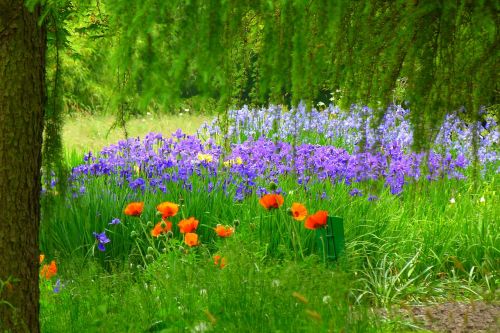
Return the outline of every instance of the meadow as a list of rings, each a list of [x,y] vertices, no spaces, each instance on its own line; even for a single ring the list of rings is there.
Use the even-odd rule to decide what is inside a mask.
[[[45,258],[41,258],[41,324],[44,332],[399,332],[430,329],[427,323],[398,311],[423,305],[478,302],[498,307],[500,225],[499,194],[498,125],[490,114],[479,124],[467,124],[455,114],[448,115],[429,152],[412,152],[412,129],[407,110],[393,105],[377,126],[370,109],[354,107],[346,113],[331,105],[309,110],[302,106],[290,110],[275,106],[254,110],[242,107],[212,121],[212,117],[187,114],[172,116],[148,115],[128,122],[129,138],[124,139],[119,129],[110,130],[112,118],[68,118],[64,135],[67,166],[72,169],[66,190],[59,190],[58,179],[45,175],[40,245]],[[317,237],[331,221],[325,216],[342,218],[345,235],[345,250],[333,260]],[[473,151],[472,137],[478,137],[476,161]]]

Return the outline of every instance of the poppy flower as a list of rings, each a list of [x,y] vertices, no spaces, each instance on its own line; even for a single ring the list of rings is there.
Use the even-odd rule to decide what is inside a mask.
[[[223,268],[226,266],[227,262],[227,261],[226,257],[222,257],[219,255],[215,255],[214,258],[214,264],[222,269]]]
[[[53,259],[50,264],[47,264],[43,266],[41,270],[40,275],[48,280],[49,279],[50,279],[57,274],[57,268],[56,263]]]
[[[44,254],[40,254],[39,256],[39,260],[40,264],[44,261],[45,257],[45,255]]]
[[[124,213],[129,216],[139,216],[142,214],[144,206],[144,202],[131,202],[133,203],[129,203],[124,210]]]
[[[180,228],[180,232],[183,233],[190,233],[196,230],[198,226],[199,223],[200,222],[193,217],[188,218],[190,219],[184,219],[179,222],[178,227]]]
[[[304,226],[308,229],[314,230],[322,227],[326,225],[327,224],[328,212],[326,211],[319,211],[314,214],[309,216],[306,221]]]
[[[198,244],[198,235],[195,233],[186,233],[184,239],[185,244],[186,244],[191,247],[199,245]]]
[[[282,195],[278,194],[265,194],[260,198],[259,203],[267,210],[269,210],[273,208],[278,208],[282,206],[284,202],[284,199]]]
[[[159,221],[151,231],[151,235],[154,237],[158,237],[160,234],[165,233],[166,233],[172,229],[172,222],[168,221]]]
[[[179,209],[179,205],[176,204],[171,202],[163,202],[156,207],[157,211],[161,213],[163,218],[166,219],[164,218],[172,217],[176,215]]]
[[[214,229],[218,236],[223,237],[227,237],[231,236],[234,232],[234,228],[233,227],[225,226],[218,224]]]
[[[305,219],[307,215],[307,210],[305,206],[299,203],[293,203],[290,209],[290,212],[293,218],[298,221],[301,221]]]

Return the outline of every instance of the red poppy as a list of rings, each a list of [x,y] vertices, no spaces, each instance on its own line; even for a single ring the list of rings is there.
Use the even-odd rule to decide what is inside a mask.
[[[124,213],[129,216],[139,216],[142,214],[144,206],[144,202],[131,202],[133,203],[129,203],[124,210]]]
[[[225,267],[227,263],[227,259],[224,257],[219,256],[221,255],[215,255],[214,258],[214,264],[222,269],[223,268]]]
[[[319,211],[314,214],[309,216],[306,221],[304,226],[308,229],[310,229],[314,230],[322,227],[326,225],[327,224],[328,212],[326,211]]]
[[[227,237],[231,236],[234,232],[234,228],[233,227],[225,226],[218,224],[214,229],[218,236],[223,237]]]
[[[190,233],[196,230],[198,226],[199,223],[200,222],[193,217],[188,218],[190,219],[184,219],[179,222],[178,227],[180,228],[180,232],[183,233]]]
[[[198,241],[198,235],[195,233],[186,233],[184,239],[185,244],[186,244],[191,247],[196,246],[199,244]]]
[[[301,221],[305,219],[307,215],[307,210],[305,206],[299,203],[293,203],[290,209],[290,212],[292,216],[295,220]]]
[[[151,231],[151,235],[154,237],[159,237],[160,234],[165,233],[166,233],[172,229],[172,222],[168,221],[159,221]]]
[[[41,270],[40,275],[48,280],[49,279],[50,279],[57,274],[57,268],[56,263],[53,259],[50,264],[47,264],[43,266]]]
[[[274,209],[278,208],[282,206],[284,202],[284,199],[282,195],[278,194],[266,194],[260,198],[259,203],[267,210],[274,208]]]
[[[163,202],[156,207],[157,211],[161,213],[163,218],[172,217],[176,215],[180,207],[176,204],[171,202]]]

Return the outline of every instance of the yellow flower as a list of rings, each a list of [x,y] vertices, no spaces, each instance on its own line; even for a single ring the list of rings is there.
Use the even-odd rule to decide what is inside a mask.
[[[232,159],[224,161],[223,164],[225,167],[229,167],[233,165],[239,165],[243,164],[243,161],[241,157],[237,157],[236,159]]]
[[[198,153],[197,157],[199,161],[204,161],[208,163],[212,162],[213,160],[213,156],[210,154],[208,154]]]
[[[140,168],[136,163],[133,168],[135,173],[138,174],[140,173]]]

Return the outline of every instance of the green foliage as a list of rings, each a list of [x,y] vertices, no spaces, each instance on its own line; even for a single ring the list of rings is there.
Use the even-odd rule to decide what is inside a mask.
[[[43,282],[42,286],[49,284],[48,288],[42,288],[41,319],[43,331],[58,332],[78,331],[135,332],[204,332],[208,331],[247,332],[293,332],[299,330],[305,332],[322,332],[342,330],[352,332],[376,332],[377,322],[370,321],[365,309],[352,303],[353,299],[349,297],[349,280],[345,274],[327,269],[318,269],[319,262],[312,260],[301,263],[288,263],[284,265],[275,261],[264,261],[250,244],[233,243],[223,248],[228,261],[223,269],[215,265],[211,257],[178,251],[161,257],[146,270],[131,269],[109,275],[90,263],[80,263],[76,260],[61,264],[59,274],[64,286],[58,294],[53,293],[49,283]]]

